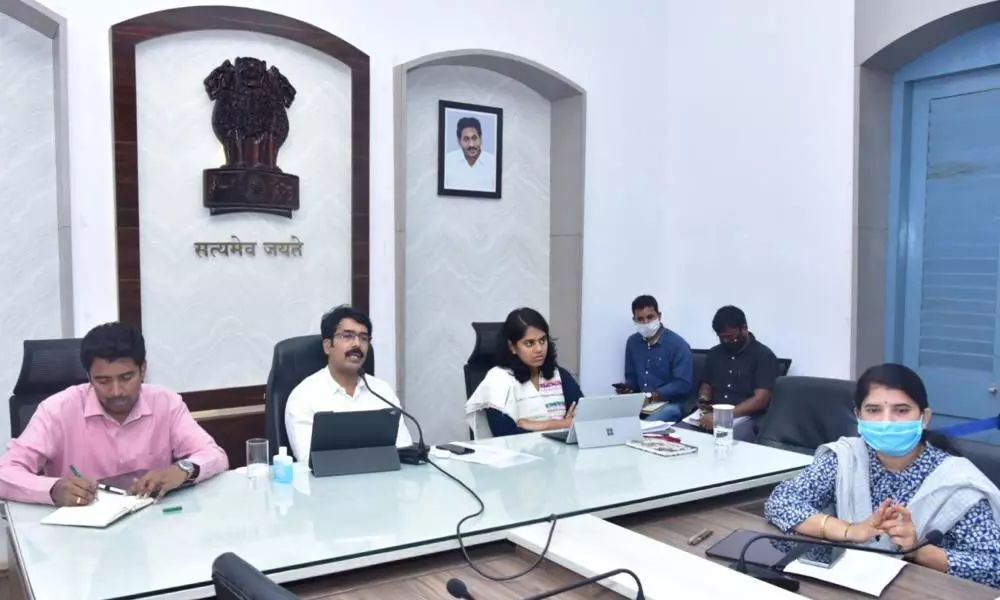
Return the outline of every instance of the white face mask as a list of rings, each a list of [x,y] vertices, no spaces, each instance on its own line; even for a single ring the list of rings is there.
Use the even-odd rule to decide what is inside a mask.
[[[647,323],[636,325],[639,333],[645,338],[653,337],[658,331],[660,327],[660,323],[658,318]]]

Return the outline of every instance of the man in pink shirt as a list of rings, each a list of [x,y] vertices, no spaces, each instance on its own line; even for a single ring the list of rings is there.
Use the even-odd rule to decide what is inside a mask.
[[[81,342],[81,360],[89,375],[90,383],[73,386],[44,400],[39,406],[22,434],[11,442],[8,450],[0,459],[0,498],[13,501],[70,506],[89,504],[95,497],[98,479],[139,471],[148,471],[127,490],[133,494],[148,495],[158,491],[158,497],[185,484],[203,481],[229,468],[227,456],[208,433],[196,423],[179,395],[164,388],[142,383],[146,369],[144,340],[138,328],[115,322],[94,327]]]

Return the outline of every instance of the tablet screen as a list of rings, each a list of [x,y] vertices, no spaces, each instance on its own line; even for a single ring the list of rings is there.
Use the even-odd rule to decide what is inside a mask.
[[[753,542],[747,550],[745,557],[746,563],[768,568],[782,568],[795,557],[788,554],[797,544],[788,541],[765,539],[760,539]],[[734,562],[738,560],[741,552],[748,542],[756,536],[761,535],[761,532],[741,529],[735,531],[715,544],[706,551],[706,555],[710,557]]]

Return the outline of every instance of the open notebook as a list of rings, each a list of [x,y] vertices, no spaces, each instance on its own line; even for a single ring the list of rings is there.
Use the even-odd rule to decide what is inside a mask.
[[[87,527],[104,528],[123,517],[140,510],[154,503],[154,498],[142,498],[135,496],[127,496],[110,493],[98,490],[95,501],[89,505],[77,507],[73,506],[59,508],[40,521],[42,524]]]

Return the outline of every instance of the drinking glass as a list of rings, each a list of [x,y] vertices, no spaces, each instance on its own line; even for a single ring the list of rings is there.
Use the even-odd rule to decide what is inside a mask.
[[[269,443],[267,439],[263,438],[253,438],[246,441],[247,474],[249,478],[257,478],[266,477],[269,473]]]
[[[713,406],[713,417],[715,445],[718,447],[723,447],[727,448],[732,446],[734,438],[734,414],[735,406],[730,404],[717,404]]]

